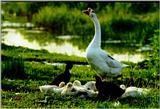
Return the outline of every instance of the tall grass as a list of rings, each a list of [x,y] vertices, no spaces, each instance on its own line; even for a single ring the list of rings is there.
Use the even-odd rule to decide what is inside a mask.
[[[146,13],[138,13],[133,9],[133,5],[130,3],[126,4],[122,3],[116,3],[112,8],[111,10],[111,6],[106,4],[105,8],[101,10],[95,9],[97,10],[96,12],[101,24],[102,30],[102,40],[112,39],[115,40],[125,40],[134,43],[138,43],[142,44],[150,42],[148,40],[154,32],[154,30],[159,28],[158,23],[159,25],[159,19],[158,12],[155,8],[151,11],[146,11]],[[43,7],[34,15],[33,20],[38,26],[42,26],[46,28],[46,29],[54,34],[69,35],[67,34],[74,35],[78,35],[85,38],[86,40],[86,36],[90,36],[91,39],[94,34],[94,27],[92,21],[88,18],[90,17],[86,16],[81,12],[83,9],[82,10],[75,8],[70,8],[66,6],[68,5],[61,5],[58,7],[54,6],[56,7],[49,6]],[[149,5],[143,4],[142,5],[147,7]],[[128,11],[131,7],[132,11]]]
[[[17,58],[13,58],[7,59],[4,57],[3,56],[2,67],[2,79],[6,78],[13,79],[22,78],[20,79],[25,79],[27,75],[25,74],[24,67],[24,62],[22,58],[21,57]]]
[[[102,28],[102,40],[106,40],[110,39],[117,40],[126,40],[133,43],[147,44],[151,41],[148,40],[154,32],[154,30],[159,28],[159,7],[158,2],[13,2],[15,3],[7,2],[2,3],[2,8],[7,12],[3,15],[6,20],[11,20],[12,22],[13,17],[17,16],[23,16],[26,20],[26,18],[34,23],[38,26],[42,26],[48,31],[52,32],[52,34],[61,35],[78,35],[82,37],[86,40],[91,39],[94,33],[94,29],[93,24],[88,17],[84,15],[81,11],[90,7],[94,9],[100,21]],[[19,21],[18,17],[17,17],[17,21]],[[10,16],[8,18],[5,16]],[[14,15],[16,16],[11,16]]]
[[[55,34],[59,34],[63,35],[66,34],[81,35],[85,35],[89,33],[90,31],[91,30],[86,31],[82,31],[86,28],[84,27],[91,27],[83,17],[81,13],[82,12],[75,9],[71,11],[72,10],[68,9],[65,5],[63,6],[57,7],[53,7],[47,6],[43,8],[40,9],[38,13],[34,15],[33,20],[38,26],[42,26],[46,28],[45,29]]]

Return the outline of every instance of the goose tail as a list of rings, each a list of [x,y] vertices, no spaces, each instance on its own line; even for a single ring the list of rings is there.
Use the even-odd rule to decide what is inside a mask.
[[[128,67],[130,65],[124,64],[122,64],[122,68]]]

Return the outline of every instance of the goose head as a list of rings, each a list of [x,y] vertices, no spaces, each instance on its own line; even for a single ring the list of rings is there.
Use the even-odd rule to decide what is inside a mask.
[[[86,9],[88,10],[81,11],[90,17],[93,21],[97,20],[97,18],[96,14],[94,10],[90,8]]]

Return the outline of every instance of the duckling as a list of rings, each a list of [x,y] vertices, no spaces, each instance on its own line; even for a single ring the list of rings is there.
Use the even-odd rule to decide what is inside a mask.
[[[98,94],[98,91],[91,90],[87,90],[87,94],[86,97],[92,98],[96,98]]]
[[[73,83],[73,85],[71,82],[67,83],[67,84],[64,89],[61,93],[63,95],[67,95],[80,96],[81,98],[92,97],[97,97],[98,93],[98,91],[88,90],[87,89],[87,88],[82,85],[81,86],[81,82],[77,80],[76,79]]]
[[[77,80],[76,79],[73,83],[73,86],[77,92],[77,96],[80,96],[82,98],[91,97],[89,98],[97,97],[98,93],[98,91],[95,91],[95,81],[90,81],[85,84],[86,85],[81,85],[81,82]]]
[[[77,90],[73,87],[73,85],[70,81],[69,84],[68,82],[66,86],[61,93],[61,95],[76,95],[77,94]]]
[[[88,82],[83,86],[88,90],[90,90],[97,91],[96,86],[96,82],[94,81],[90,81]]]
[[[125,90],[125,92],[121,97],[121,98],[130,97],[136,97],[141,96],[146,94],[151,90],[143,88],[139,88],[132,86],[126,88],[126,86],[122,84],[123,85],[120,85],[121,88]]]
[[[65,82],[65,84],[68,83],[71,77],[71,72],[70,71],[73,66],[73,64],[71,63],[67,63],[67,65],[66,65],[64,73],[63,73],[59,75],[55,78],[54,79],[50,84],[51,85],[57,85],[57,86],[61,83],[59,82],[63,82],[61,81]]]
[[[97,82],[93,81],[90,81],[88,82],[84,85],[83,86],[79,80],[75,80],[73,83],[73,87],[74,86],[81,88],[79,87],[84,88],[87,90],[92,90],[97,91],[95,84]]]
[[[55,85],[45,85],[43,86],[39,86],[40,91],[43,92],[51,92],[53,88],[57,88],[57,86]]]
[[[81,82],[77,80],[76,79],[73,83],[73,86],[77,91],[79,93],[87,92],[86,86],[85,88],[82,84],[81,86]]]
[[[117,85],[112,82],[106,81],[102,81],[102,80],[100,76],[96,76],[95,79],[96,77],[96,88],[98,91],[98,95],[96,96],[100,99],[116,99],[122,95],[125,91],[124,89],[120,88],[121,87]]]
[[[48,85],[40,86],[39,88],[41,92],[50,92],[61,93],[64,88],[65,84],[66,83],[62,82],[58,85],[60,86],[52,85]]]
[[[59,85],[60,89],[61,88],[65,86],[65,82],[61,82]]]
[[[78,80],[76,80],[73,82],[73,86],[80,86],[78,87],[82,86],[80,81]]]

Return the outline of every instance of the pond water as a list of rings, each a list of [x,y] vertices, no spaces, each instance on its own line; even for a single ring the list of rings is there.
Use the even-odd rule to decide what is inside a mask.
[[[28,41],[28,40],[24,38],[24,35],[14,29],[7,29],[9,30],[7,34],[5,34],[2,38],[2,43],[7,44],[5,45],[16,46],[16,47],[19,46],[26,47],[31,49],[38,50],[42,50],[42,49],[46,50],[51,53],[60,53],[70,55],[75,55],[83,57],[85,56],[85,52],[80,50],[79,50],[77,46],[74,46],[70,43],[66,41],[63,42],[63,44],[59,45],[54,42],[46,43],[45,45],[41,45],[37,42],[39,41],[34,40],[32,41]]]
[[[12,46],[20,46],[25,47],[36,50],[46,50],[51,53],[60,53],[68,55],[74,55],[82,57],[85,57],[85,48],[87,47],[88,43],[86,45],[86,42],[80,40],[80,37],[77,36],[73,38],[74,37],[69,35],[65,36],[60,36],[52,37],[49,39],[45,39],[47,36],[47,34],[44,34],[43,38],[41,35],[40,39],[40,40],[44,40],[43,41],[41,45],[40,41],[34,39],[34,35],[32,35],[38,33],[36,34],[42,35],[44,33],[41,31],[27,30],[23,30],[29,32],[31,36],[24,34],[18,30],[16,29],[11,29],[7,28],[2,30],[2,43]],[[112,56],[113,57],[119,61],[130,61],[135,63],[140,61],[144,60],[144,56],[140,53],[132,52],[134,53],[126,52],[125,52],[119,48],[115,47],[116,49],[124,52],[118,53],[114,52],[114,48],[114,47],[109,47],[108,45],[108,49],[105,47],[108,51],[113,51],[111,54]],[[131,48],[127,48],[128,51]],[[103,45],[105,45],[104,43]]]

